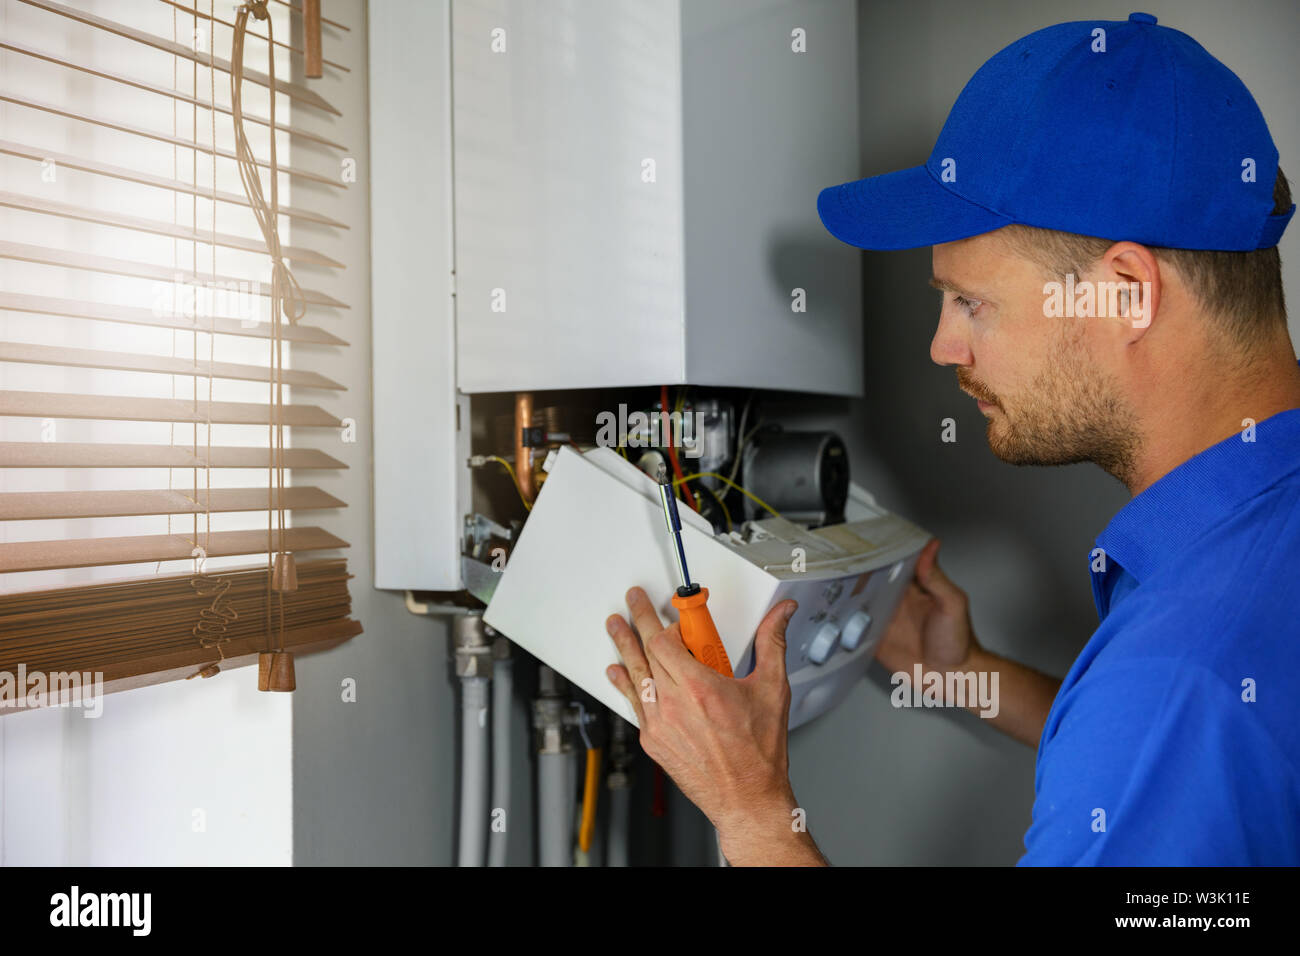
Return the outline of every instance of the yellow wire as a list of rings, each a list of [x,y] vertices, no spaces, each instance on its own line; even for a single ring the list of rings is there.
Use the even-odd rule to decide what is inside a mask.
[[[630,462],[630,458],[627,453],[628,439],[633,436],[631,432],[627,434],[623,435],[618,445],[618,450],[626,460]],[[638,446],[639,449],[647,446]]]
[[[715,472],[701,472],[683,476],[679,479],[674,479],[672,483],[676,484],[702,477],[713,477],[719,479],[730,487],[740,492],[776,517],[782,517],[777,511],[764,501],[730,479]]]
[[[496,455],[491,455],[486,457],[501,464],[509,474],[522,502],[527,510],[531,511],[532,505],[528,502],[523,493],[514,469],[508,461],[501,457]]]
[[[708,492],[720,508],[723,514],[728,532],[732,531],[732,520],[728,510],[720,497],[709,486],[701,484],[701,487]]]

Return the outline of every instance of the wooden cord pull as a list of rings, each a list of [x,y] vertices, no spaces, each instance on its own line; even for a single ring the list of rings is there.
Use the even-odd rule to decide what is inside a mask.
[[[287,692],[295,690],[296,684],[293,653],[285,651],[276,652],[260,652],[258,660],[258,691],[272,691]]]
[[[311,79],[323,77],[323,59],[321,21],[321,0],[303,0],[304,58],[305,62],[304,73],[305,77]]]
[[[297,591],[298,583],[295,558],[291,552],[277,552],[274,558],[272,573],[272,590],[283,592]]]

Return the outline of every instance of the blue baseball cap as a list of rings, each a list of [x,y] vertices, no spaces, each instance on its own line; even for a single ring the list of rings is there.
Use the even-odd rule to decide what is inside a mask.
[[[1187,34],[1157,24],[1155,16],[1135,12],[1125,21],[1078,21],[1050,26],[1020,39],[990,58],[967,83],[952,109],[926,164],[823,189],[817,198],[819,216],[832,235],[851,245],[874,250],[907,249],[959,240],[1015,223],[1097,237],[1173,248],[1242,251],[1275,247],[1295,209],[1273,216],[1278,154],[1261,111],[1242,81]]]

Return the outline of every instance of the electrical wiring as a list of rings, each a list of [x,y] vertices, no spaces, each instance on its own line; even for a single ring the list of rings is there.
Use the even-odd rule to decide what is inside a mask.
[[[674,485],[680,485],[685,501],[694,511],[699,512],[700,508],[693,492],[685,483],[685,479],[670,435],[664,437],[669,460],[677,479]],[[667,385],[662,385],[660,395],[660,407],[666,413],[669,406]]]
[[[672,458],[676,474],[680,477],[682,472],[675,457],[675,448],[672,443],[671,418],[668,423],[669,432],[665,438],[665,444]],[[673,413],[677,415],[677,421],[683,421],[681,414],[684,405],[685,389],[677,389],[676,396],[673,406]],[[679,500],[686,500],[684,494],[688,489],[686,485],[674,485],[674,490]],[[700,508],[692,506],[698,512]],[[662,406],[667,409],[666,403]],[[696,498],[696,504],[698,504],[698,498]]]
[[[628,446],[628,440],[632,437],[632,433],[629,433],[622,436],[618,445],[618,450],[626,460],[630,460],[626,450]]]
[[[678,417],[678,421],[682,422],[682,434],[685,435],[685,410],[689,388],[684,387],[677,390],[677,397],[674,404],[674,412]],[[695,510],[700,511],[699,504],[700,497],[698,492],[694,489],[689,489],[691,493],[695,498],[694,504]],[[702,441],[702,436],[695,434],[695,440],[697,443]],[[715,499],[720,501],[711,489],[706,488]],[[682,483],[680,489],[688,489],[688,486]],[[681,476],[682,472],[679,470],[677,475]],[[685,448],[685,444],[681,447]]]
[[[532,511],[532,505],[524,495],[519,483],[514,469],[510,463],[503,458],[497,455],[485,456],[485,459],[497,462],[503,466],[509,474],[522,502],[528,511]]]
[[[728,478],[715,472],[699,472],[673,480],[675,484],[703,477],[715,477],[741,493],[776,517],[781,517],[780,513],[764,501],[741,486],[732,481]]]
[[[721,497],[714,491],[706,485],[702,484],[700,485],[713,499],[722,512],[728,532],[732,531],[733,527],[731,516]]]
[[[738,491],[774,516],[780,517],[779,513],[767,503],[738,484],[730,477],[714,472],[703,472],[684,474],[677,459],[674,448],[670,444],[667,449],[676,476],[672,481],[674,488],[685,493],[683,498],[697,513],[701,510],[694,490],[685,483],[701,478],[712,477]],[[481,461],[493,461],[501,465],[509,475],[526,510],[531,511],[533,506],[524,496],[515,470],[509,461],[498,455],[482,456]],[[722,497],[707,485],[701,484],[701,488],[710,495],[722,513],[728,532],[732,531],[734,526],[733,519]],[[624,436],[624,441],[619,444],[618,452],[629,461],[624,445],[628,436]],[[680,411],[684,404],[684,396],[679,395],[673,410]],[[662,398],[666,399],[667,386],[663,386]],[[750,435],[759,429],[755,426]]]
[[[751,390],[741,414],[736,433],[737,439],[737,444],[732,466],[728,480],[734,481],[738,472],[745,443],[745,427],[754,397],[754,392]]]

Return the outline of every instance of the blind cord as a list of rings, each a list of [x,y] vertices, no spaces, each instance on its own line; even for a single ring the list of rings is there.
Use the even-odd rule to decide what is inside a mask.
[[[202,611],[191,632],[203,648],[217,651],[217,660],[189,676],[211,677],[218,673],[224,658],[224,646],[231,639],[228,630],[239,616],[227,595],[233,584],[232,578],[205,574],[204,562],[200,561],[197,575],[191,578],[190,585],[197,595],[212,600]],[[205,428],[206,448],[204,462],[206,493],[204,504],[204,542],[202,553],[206,555],[210,547],[211,524],[212,406],[214,395],[215,349],[215,313],[210,311],[208,394]],[[216,227],[217,206],[216,193],[216,114],[214,49],[215,35],[209,37],[210,135],[214,151],[212,160],[211,231],[211,272],[214,282],[217,274],[216,251],[217,238]],[[197,190],[195,190],[192,222],[197,237]],[[197,143],[197,106],[194,106],[193,129]],[[197,367],[197,331],[194,336],[194,366]],[[197,494],[197,461],[194,467],[194,488]],[[209,23],[213,12],[214,0],[209,1]],[[197,66],[196,62],[194,92],[197,98]],[[197,425],[193,449],[197,458]],[[196,32],[198,16],[196,9],[194,23]],[[198,538],[196,513],[195,540]],[[197,396],[197,376],[194,389]]]
[[[292,555],[285,548],[283,397],[282,320],[295,324],[305,313],[306,306],[301,288],[284,260],[278,233],[279,203],[277,145],[275,129],[276,89],[273,25],[264,0],[249,0],[238,7],[232,48],[231,93],[236,151],[241,181],[264,238],[271,261],[271,313],[272,347],[270,379],[272,412],[269,433],[272,460],[268,490],[268,566],[267,615],[268,651],[273,633],[280,653],[284,651],[284,591],[297,589]],[[264,195],[255,158],[245,132],[242,104],[243,61],[248,15],[267,21],[267,32],[270,115],[270,202]],[[279,612],[279,628],[272,629],[271,591],[276,593]],[[280,549],[276,552],[274,532],[278,528]]]

